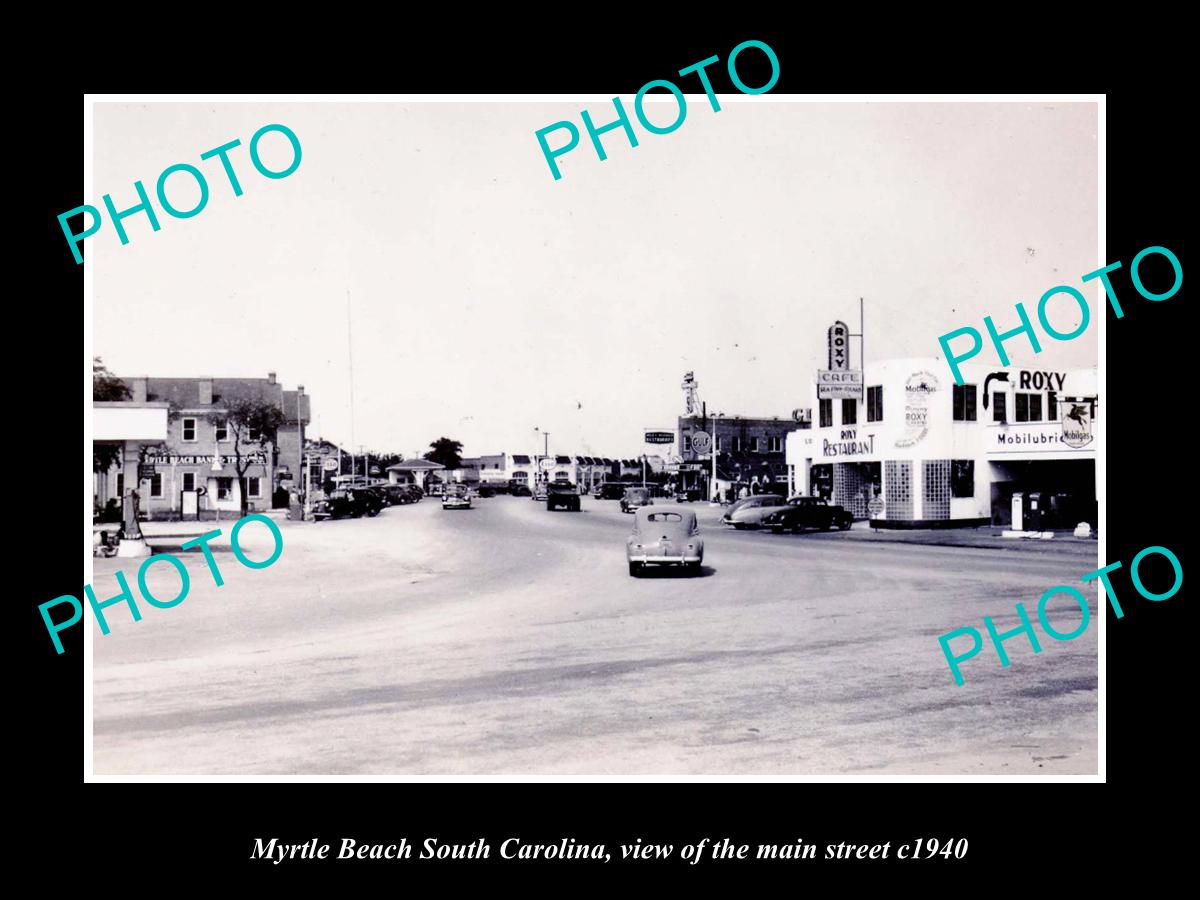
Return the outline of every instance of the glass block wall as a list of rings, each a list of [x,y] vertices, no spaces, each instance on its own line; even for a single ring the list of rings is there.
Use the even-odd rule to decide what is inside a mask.
[[[924,460],[923,508],[922,519],[949,519],[951,494],[950,474],[951,460]]]
[[[912,464],[908,461],[888,461],[884,462],[885,516],[889,520],[911,520],[914,516],[913,505]]]

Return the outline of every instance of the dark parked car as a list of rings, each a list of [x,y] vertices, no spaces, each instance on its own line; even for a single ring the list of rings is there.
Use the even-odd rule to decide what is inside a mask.
[[[816,528],[828,530],[834,527],[844,530],[849,529],[853,522],[853,515],[841,506],[828,504],[823,498],[802,496],[790,498],[786,505],[774,510],[762,518],[761,526],[779,534],[785,530],[796,531],[806,528]]]
[[[561,507],[571,511],[580,511],[580,497],[574,485],[569,483],[551,483],[548,487],[546,499],[548,511]]]
[[[512,496],[523,496],[527,497],[533,495],[530,489],[526,484],[514,482],[511,488],[511,492]]]
[[[599,485],[593,490],[593,496],[599,499],[610,500],[619,500],[624,496],[626,485],[616,482],[607,482]]]
[[[675,494],[675,498],[677,502],[694,502],[702,500],[702,492],[697,486],[693,488],[677,488]]]
[[[383,485],[383,489],[389,496],[394,504],[407,504],[419,502],[425,494],[420,487],[412,484],[399,483]]]
[[[360,487],[336,489],[328,494],[325,499],[318,501],[313,510],[313,516],[316,520],[341,518],[346,517],[376,516],[382,508],[383,502],[375,492]]]

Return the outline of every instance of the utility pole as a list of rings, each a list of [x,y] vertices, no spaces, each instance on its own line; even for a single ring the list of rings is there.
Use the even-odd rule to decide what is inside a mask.
[[[353,449],[355,445],[354,422],[354,398],[353,385],[354,375],[352,355],[352,330],[350,293],[347,288],[347,328],[348,350],[349,387],[350,417],[351,478],[356,474],[356,461],[353,454]]]

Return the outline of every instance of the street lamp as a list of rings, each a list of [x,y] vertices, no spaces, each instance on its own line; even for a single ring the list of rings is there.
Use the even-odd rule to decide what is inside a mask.
[[[724,417],[724,412],[714,413],[713,420],[713,428],[711,452],[712,470],[712,475],[710,489],[710,503],[719,503],[717,493],[717,458],[719,449],[718,434],[718,420]]]

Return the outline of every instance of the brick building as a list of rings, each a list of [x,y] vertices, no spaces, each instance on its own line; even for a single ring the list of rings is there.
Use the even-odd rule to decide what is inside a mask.
[[[711,459],[708,453],[699,454],[693,449],[691,437],[696,432],[705,431],[714,442],[717,453],[717,480],[719,489],[734,485],[769,482],[781,492],[787,492],[788,472],[785,454],[787,435],[798,427],[795,421],[778,417],[764,418],[720,416],[685,416],[678,419],[677,445],[680,461],[677,472],[682,487],[699,488],[704,497],[711,496]]]
[[[237,453],[252,461],[244,476],[249,509],[256,512],[286,505],[286,486],[303,473],[304,428],[311,419],[310,399],[301,385],[295,391],[285,390],[272,372],[265,378],[172,378],[138,377],[122,379],[132,392],[129,404],[168,403],[170,411],[166,440],[156,446],[144,448],[141,464],[154,467],[152,476],[142,478],[138,487],[142,512],[153,518],[173,518],[184,512],[201,512],[224,511],[240,513],[241,491],[234,466]],[[223,413],[234,399],[262,398],[278,407],[284,415],[275,445],[260,440],[258,434],[245,435],[235,449],[231,428],[210,423],[209,415]],[[97,477],[97,500],[102,505],[110,497],[120,497],[124,488],[124,471],[114,471]]]

